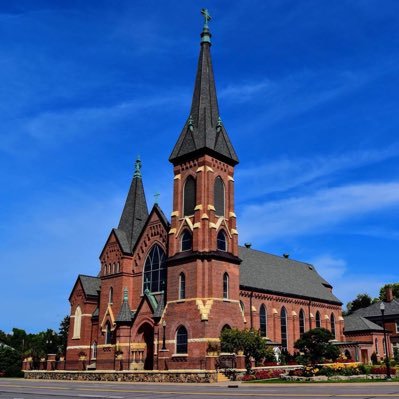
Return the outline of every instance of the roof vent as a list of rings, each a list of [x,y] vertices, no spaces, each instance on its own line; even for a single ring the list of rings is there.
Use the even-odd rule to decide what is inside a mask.
[[[252,245],[252,244],[247,242],[247,243],[244,244],[246,248],[250,249]]]
[[[286,260],[287,259],[289,258],[289,254],[285,253],[284,252],[283,256]]]

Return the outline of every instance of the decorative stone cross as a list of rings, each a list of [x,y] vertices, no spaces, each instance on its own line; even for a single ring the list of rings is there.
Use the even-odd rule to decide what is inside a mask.
[[[204,17],[204,28],[208,28],[208,20],[209,22],[212,18],[209,13],[208,11],[209,10],[205,8],[201,10],[201,13]]]

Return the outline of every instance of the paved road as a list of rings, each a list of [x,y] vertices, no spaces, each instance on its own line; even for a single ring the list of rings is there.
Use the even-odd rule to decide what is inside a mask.
[[[201,398],[211,399],[234,398],[271,398],[276,399],[299,398],[321,399],[328,398],[361,398],[365,399],[382,398],[399,398],[399,383],[351,384],[282,385],[242,384],[235,388],[230,388],[225,384],[178,384],[145,384],[92,382],[69,382],[11,379],[0,379],[0,399],[48,399],[89,398],[129,399],[138,398],[155,398],[159,399],[176,398],[190,398],[194,399]]]

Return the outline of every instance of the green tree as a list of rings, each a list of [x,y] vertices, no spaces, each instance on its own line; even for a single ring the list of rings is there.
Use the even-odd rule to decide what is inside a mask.
[[[274,355],[272,349],[266,346],[266,341],[262,338],[258,332],[254,330],[224,329],[221,334],[220,339],[222,352],[238,353],[239,351],[243,351],[246,361],[247,370],[249,371],[251,367],[250,358],[254,358],[257,363],[264,359],[269,360],[274,359]]]
[[[303,353],[303,358],[305,362],[314,364],[322,362],[326,359],[331,360],[336,360],[340,353],[339,348],[331,343],[330,341],[334,339],[333,334],[329,330],[322,328],[315,328],[304,333],[301,338],[296,341],[294,347]]]
[[[59,339],[60,347],[59,349],[61,354],[65,354],[66,351],[68,334],[70,323],[70,317],[68,314],[67,317],[66,315],[62,321],[61,321],[59,329]]]
[[[14,377],[21,376],[21,356],[19,352],[13,348],[6,345],[0,345],[0,371],[5,373],[5,376],[10,377]]]
[[[358,294],[356,298],[352,301],[348,302],[347,306],[347,310],[348,314],[350,314],[355,311],[361,308],[365,308],[369,306],[373,303],[373,299],[367,294],[365,293],[361,293],[363,294]]]
[[[393,297],[399,299],[399,283],[393,283],[391,284],[387,284],[380,288],[380,290],[379,299],[385,301],[387,300],[386,293],[386,288],[390,286],[392,289],[393,293]]]

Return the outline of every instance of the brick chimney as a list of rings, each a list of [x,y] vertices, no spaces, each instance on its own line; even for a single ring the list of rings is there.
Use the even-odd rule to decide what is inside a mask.
[[[393,291],[391,286],[386,286],[385,291],[386,289],[386,301],[388,302],[392,302],[393,298]]]

